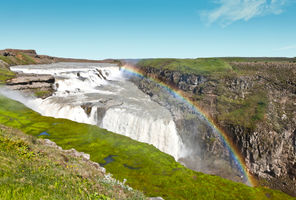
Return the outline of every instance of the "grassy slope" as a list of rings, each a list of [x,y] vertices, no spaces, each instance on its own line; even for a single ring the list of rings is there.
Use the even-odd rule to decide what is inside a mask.
[[[254,128],[256,123],[262,121],[266,112],[268,101],[266,95],[264,91],[260,89],[253,94],[244,99],[235,100],[227,96],[227,91],[224,91],[217,99],[217,108],[220,114],[218,116],[218,121],[227,121],[233,124],[237,124],[245,126],[243,127]]]
[[[29,200],[39,199],[98,199],[107,200],[112,198],[119,199],[127,198],[132,199],[145,199],[144,195],[136,191],[130,191],[125,187],[123,187],[118,184],[113,185],[113,183],[107,180],[102,173],[93,166],[88,164],[80,158],[71,156],[55,148],[44,145],[44,141],[28,135],[16,130],[5,127],[0,125],[0,199],[31,199]]]
[[[207,175],[187,169],[175,161],[172,157],[161,152],[151,145],[141,143],[130,139],[107,131],[94,126],[72,122],[68,120],[43,117],[27,108],[21,104],[0,96],[0,123],[9,126],[19,129],[28,134],[38,137],[39,134],[45,131],[51,135],[43,136],[54,141],[65,149],[73,148],[91,155],[91,160],[104,164],[104,158],[110,155],[116,155],[115,161],[106,165],[106,169],[116,178],[120,180],[127,178],[127,184],[136,189],[144,191],[147,196],[161,196],[167,199],[247,199],[293,199],[281,192],[264,188],[252,188],[242,184],[233,182],[216,176]],[[8,162],[7,167],[13,164]]]
[[[0,59],[7,63],[7,64],[12,65],[21,65],[32,64],[36,64],[36,62],[34,58],[24,53],[20,53],[22,52],[18,53],[17,52],[16,56],[4,56],[0,55]]]
[[[13,78],[15,75],[15,74],[5,67],[1,67],[0,65],[0,84],[2,84],[6,82],[6,80]]]
[[[13,78],[15,75],[15,73],[10,71],[8,67],[7,67],[8,66],[17,65],[35,64],[36,62],[33,57],[30,56],[24,53],[20,52],[15,56],[6,56],[0,55],[0,60],[6,63],[8,65],[5,66],[0,63],[0,84],[4,84],[6,81],[7,80]]]

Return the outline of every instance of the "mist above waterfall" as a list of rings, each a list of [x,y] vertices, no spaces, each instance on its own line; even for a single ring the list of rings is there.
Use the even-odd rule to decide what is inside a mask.
[[[36,101],[38,101],[35,97],[26,95],[18,91],[8,89],[2,86],[1,88],[0,86],[0,95],[2,95],[14,100],[22,103],[29,108],[37,112],[39,112],[38,105],[37,103],[36,105]]]

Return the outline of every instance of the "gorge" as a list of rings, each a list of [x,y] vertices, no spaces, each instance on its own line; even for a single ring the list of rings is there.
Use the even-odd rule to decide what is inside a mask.
[[[260,185],[266,185],[293,195],[295,184],[294,174],[293,111],[290,106],[293,102],[293,78],[287,75],[287,82],[281,82],[282,79],[271,77],[273,73],[266,76],[265,69],[257,72],[258,83],[251,73],[237,76],[245,66],[240,63],[224,64],[231,62],[212,59],[207,60],[195,71],[190,71],[190,63],[196,60],[188,60],[152,59],[130,64],[122,60],[123,65],[113,62],[108,63],[100,62],[95,63],[61,62],[43,65],[29,65],[11,66],[10,69],[18,74],[13,77],[10,71],[6,89],[1,89],[1,94],[23,103],[28,107],[45,116],[57,118],[53,123],[51,118],[43,118],[35,126],[34,121],[39,118],[34,117],[31,126],[28,120],[20,121],[8,110],[14,109],[5,100],[0,99],[4,107],[1,107],[0,120],[5,125],[11,125],[37,137],[48,138],[65,148],[75,148],[80,151],[90,153],[91,159],[99,163],[119,178],[128,178],[128,182],[137,189],[171,199],[173,194],[165,194],[176,179],[175,174],[184,175],[177,179],[189,181],[187,187],[195,187],[196,180],[201,181],[201,176],[175,164],[169,157],[161,156],[143,146],[140,151],[133,151],[133,144],[125,146],[121,144],[125,139],[111,139],[119,137],[109,133],[104,133],[104,129],[126,136],[138,141],[151,144],[183,165],[198,172],[217,175],[234,181],[252,185],[251,178],[253,174]],[[271,109],[269,99],[259,86],[266,80],[270,81],[268,91],[277,91],[277,88],[285,88],[286,99],[284,103],[286,108],[280,107],[284,112],[281,120],[287,122],[285,136],[273,142],[266,141],[267,135],[263,119],[279,111]],[[77,133],[67,122],[60,122],[62,118],[103,128],[101,136],[93,134],[90,127]],[[157,68],[154,63],[166,67],[169,63],[186,62],[187,70],[182,72],[182,67]],[[208,74],[201,70],[214,63],[213,69],[221,70]],[[168,175],[165,174],[174,174],[174,176],[161,183],[157,182]],[[288,67],[287,71],[293,69],[294,65],[284,63],[282,68]],[[190,195],[204,189],[200,185],[194,193],[182,194],[182,197]],[[256,133],[257,124],[261,124],[262,135]],[[140,185],[143,173],[148,186]],[[105,139],[94,142],[95,137],[108,137],[108,143]],[[241,117],[234,112],[232,106],[237,110],[242,109]],[[200,179],[187,180],[191,173]],[[57,126],[63,126],[62,131],[55,132]],[[283,92],[278,91],[274,97],[279,98]],[[33,115],[30,110],[23,117]],[[282,121],[272,119],[281,125]],[[181,192],[178,188],[174,193],[178,194]],[[248,71],[252,68],[253,64],[249,64]],[[274,158],[281,155],[280,161]],[[269,69],[277,70],[277,66],[271,69],[268,63]],[[157,192],[160,184],[162,191]],[[11,88],[20,92],[11,92]],[[146,161],[154,164],[145,165]],[[142,152],[143,158],[138,157]],[[150,160],[141,160],[149,157]]]
[[[138,89],[136,81],[137,77],[128,72],[127,68],[122,67],[112,64],[101,63],[97,64],[93,63],[56,63],[47,65],[38,65],[16,66],[11,67],[12,71],[27,75],[32,74],[43,76],[53,76],[55,81],[52,85],[54,91],[53,95],[44,99],[35,99],[30,100],[31,108],[45,116],[68,119],[82,123],[96,125],[107,130],[127,136],[138,141],[147,143],[153,145],[161,151],[173,156],[175,160],[194,170],[217,175],[240,182],[251,184],[239,163],[234,159],[234,155],[225,145],[219,135],[201,115],[193,110],[188,103],[181,101],[168,91],[160,88],[159,92],[166,98],[167,105],[152,98]],[[202,144],[206,141],[212,145],[211,149]],[[190,117],[190,122],[186,121],[185,116]]]

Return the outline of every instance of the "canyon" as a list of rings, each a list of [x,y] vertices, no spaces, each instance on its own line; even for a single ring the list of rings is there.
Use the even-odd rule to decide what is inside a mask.
[[[229,62],[232,69],[235,73],[222,74],[218,73],[205,74],[165,68],[166,64],[161,68],[146,64],[145,61],[133,63],[133,68],[140,72],[141,76],[134,76],[126,70],[130,64],[123,61],[114,63],[99,62],[95,63],[56,62],[46,65],[39,65],[13,66],[9,68],[18,74],[7,81],[7,87],[21,91],[31,97],[32,93],[39,98],[30,97],[30,101],[17,99],[44,116],[69,119],[75,121],[95,125],[145,143],[151,144],[168,154],[187,167],[196,171],[218,175],[239,182],[247,183],[246,178],[221,139],[219,135],[203,117],[186,101],[178,99],[175,94],[159,83],[167,84],[176,91],[181,91],[184,96],[199,105],[227,134],[239,150],[251,174],[257,178],[258,184],[281,190],[295,196],[296,159],[295,155],[296,149],[295,108],[295,76],[295,64],[287,62],[283,63],[275,62]]]
[[[236,72],[216,75],[218,73],[206,74],[188,73],[166,68],[167,63],[162,64],[163,68],[158,68],[152,65],[146,64],[144,61],[137,66],[146,77],[152,77],[170,85],[176,89],[182,91],[193,101],[198,103],[232,139],[243,156],[250,172],[255,175],[261,184],[274,188],[280,189],[292,195],[296,196],[296,148],[295,144],[296,132],[296,117],[295,106],[296,98],[295,94],[296,90],[295,83],[296,66],[295,62],[250,62],[247,60],[243,62],[230,62],[230,64]],[[174,113],[179,113],[182,107],[177,110],[167,104],[162,92],[157,92],[158,86],[145,79],[135,80],[140,88],[158,102],[165,105]],[[202,131],[203,136],[193,142],[196,143],[201,143],[207,151],[219,157],[223,156],[221,149],[221,144],[214,142],[214,146],[209,140],[206,131]],[[188,117],[180,121],[178,128],[184,128],[184,124],[190,124],[192,118]],[[182,116],[191,111],[183,109]]]
[[[146,89],[154,84],[156,87],[160,87],[157,95],[162,95],[162,102],[156,100],[156,99],[144,94],[137,86],[136,77],[130,75],[125,69],[114,64],[100,63],[55,63],[47,65],[37,65],[15,66],[10,68],[13,72],[18,72],[18,78],[8,81],[8,88],[13,88],[20,83],[32,86],[34,80],[33,76],[39,76],[39,85],[44,90],[42,77],[50,78],[55,80],[51,84],[53,92],[51,96],[43,99],[30,100],[31,108],[44,116],[48,116],[69,119],[77,122],[95,125],[113,132],[127,136],[138,141],[148,143],[153,145],[161,151],[173,156],[175,160],[196,171],[200,171],[205,173],[218,175],[228,179],[249,184],[246,176],[235,159],[233,159],[233,153],[225,147],[225,143],[217,132],[199,113],[194,111],[187,102],[181,102],[167,91],[161,91],[161,87],[155,82],[150,84]],[[26,84],[23,82],[24,76],[33,78]],[[142,80],[149,80],[142,77]],[[15,89],[21,89],[19,86]]]

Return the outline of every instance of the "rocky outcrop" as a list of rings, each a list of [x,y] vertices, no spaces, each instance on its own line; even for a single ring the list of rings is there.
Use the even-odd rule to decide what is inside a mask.
[[[64,150],[54,142],[48,139],[44,139],[44,145],[49,146],[50,146],[59,150],[62,151],[62,152],[74,157],[81,158],[85,161],[90,161],[91,163],[90,159],[90,155],[83,152],[79,152],[73,148],[68,150]],[[96,163],[96,164],[99,168],[99,164]],[[106,171],[104,168],[103,171]]]
[[[139,68],[145,76],[154,78],[169,85],[183,92],[192,101],[197,103],[226,132],[240,151],[244,158],[248,168],[253,175],[257,177],[260,184],[268,186],[272,188],[279,189],[291,195],[296,196],[296,114],[295,106],[296,96],[296,83],[294,74],[296,70],[296,65],[292,63],[255,63],[248,63],[245,65],[241,63],[232,63],[233,68],[241,70],[242,73],[238,75],[225,75],[221,77],[207,76],[196,74],[189,74],[163,69],[158,69],[151,67]],[[172,107],[180,107],[180,103],[174,102],[164,98],[157,88],[157,86],[153,86],[153,82],[143,79],[134,81],[144,92],[150,95],[152,99],[169,108],[175,117],[176,123],[180,130],[182,129],[189,141],[199,142],[200,148],[204,153],[198,155],[209,156],[205,152],[209,151],[210,156],[227,159],[227,152],[221,152],[223,144],[219,143],[216,137],[204,126],[203,134],[195,135],[194,132],[202,130],[190,130],[190,117],[180,117],[183,115],[190,115],[191,109],[178,109],[174,111]],[[173,102],[175,106],[167,106]],[[196,122],[196,118],[192,118]]]
[[[1,60],[0,61],[0,68],[7,68],[9,65],[5,62]]]
[[[24,53],[31,56],[37,56],[37,54],[35,50],[31,50],[30,48],[30,50],[14,49],[3,49],[5,50],[0,50],[0,55],[7,56],[15,56],[19,53]]]
[[[53,76],[49,75],[20,74],[18,74],[16,78],[11,79],[6,82],[8,88],[11,89],[16,90],[20,90],[24,92],[37,93],[43,93],[39,97],[45,98],[49,96],[53,93],[53,85],[55,81],[55,79]]]
[[[205,76],[192,74],[183,74],[180,72],[176,71],[164,70],[152,68],[146,68],[144,72],[146,74],[145,75],[153,77],[166,83],[174,86],[184,91],[190,91],[194,93],[195,93],[199,92],[201,88],[200,87],[203,83],[207,82],[207,78]]]
[[[53,76],[49,75],[33,75],[35,74],[30,75],[26,74],[27,75],[20,75],[15,78],[11,79],[7,81],[7,85],[12,86],[17,86],[19,90],[24,89],[32,89],[40,87],[39,85],[43,83],[44,87],[51,87],[51,84],[53,84],[55,80]]]

